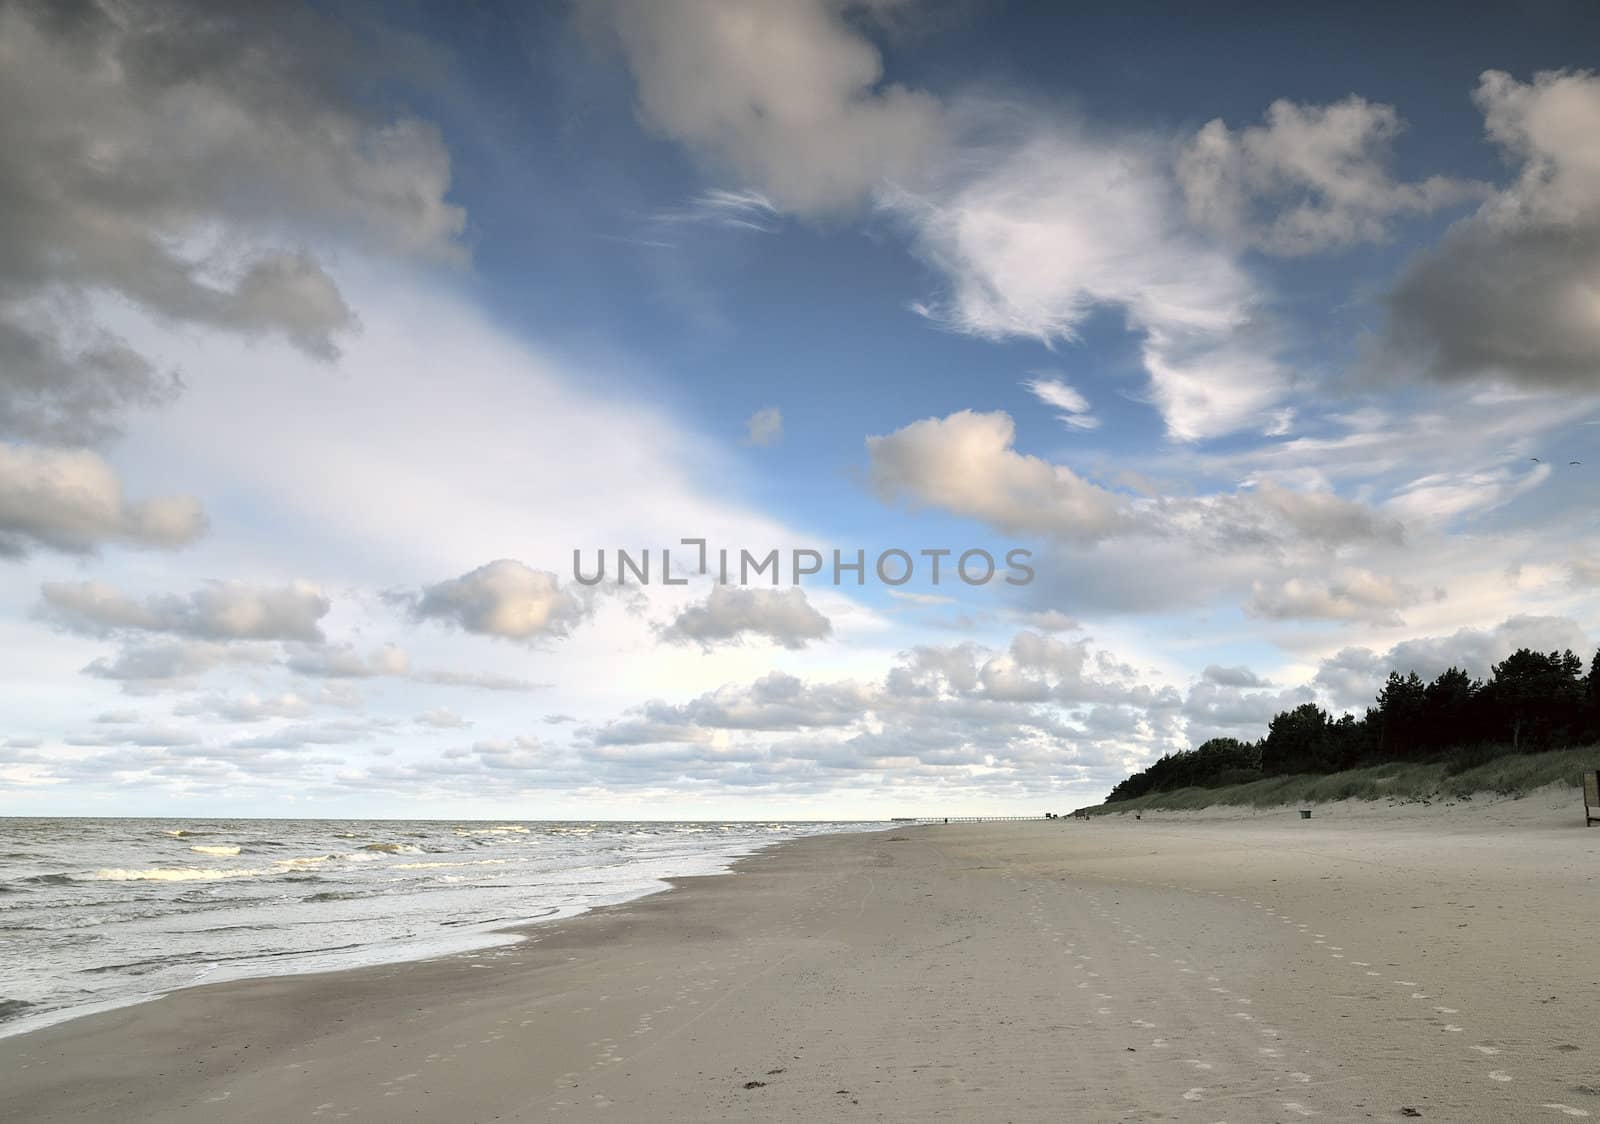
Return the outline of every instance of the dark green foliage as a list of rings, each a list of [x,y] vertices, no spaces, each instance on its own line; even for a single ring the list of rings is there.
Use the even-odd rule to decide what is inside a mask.
[[[1481,683],[1454,666],[1427,684],[1413,671],[1392,673],[1363,717],[1346,714],[1336,719],[1311,702],[1274,716],[1264,739],[1253,745],[1230,738],[1214,738],[1196,749],[1168,755],[1118,784],[1106,800],[1119,801],[1186,788],[1206,789],[1246,784],[1261,778],[1325,773],[1396,762],[1442,761],[1451,774],[1481,766],[1503,754],[1527,753],[1578,745],[1600,738],[1600,651],[1585,674],[1581,660],[1570,651],[1542,653],[1522,648],[1494,667],[1490,680]]]

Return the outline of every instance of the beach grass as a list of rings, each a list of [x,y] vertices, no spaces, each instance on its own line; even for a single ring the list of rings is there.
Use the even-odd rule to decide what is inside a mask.
[[[1348,799],[1410,802],[1439,799],[1469,799],[1479,795],[1518,797],[1548,785],[1559,784],[1580,788],[1582,771],[1600,768],[1600,745],[1530,754],[1481,749],[1452,760],[1418,763],[1393,762],[1329,774],[1275,776],[1227,787],[1175,789],[1089,808],[1089,814],[1113,814],[1147,809],[1190,810],[1219,806],[1262,808],[1293,805],[1303,807]]]

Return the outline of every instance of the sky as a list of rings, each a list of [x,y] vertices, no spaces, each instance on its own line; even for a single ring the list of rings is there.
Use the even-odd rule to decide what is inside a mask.
[[[560,5],[0,3],[0,382],[0,814],[462,818],[840,819],[1061,812],[1097,802],[1128,772],[1217,735],[1257,739],[1274,713],[1305,702],[1360,713],[1390,669],[1482,674],[1517,647],[1593,652],[1600,639],[1600,74],[1600,8],[1557,0],[1436,15],[1429,5],[1121,4],[1098,11],[979,0],[578,0]]]

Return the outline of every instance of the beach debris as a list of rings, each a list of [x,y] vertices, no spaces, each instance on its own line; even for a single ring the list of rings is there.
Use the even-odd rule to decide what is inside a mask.
[[[1421,1111],[1411,1106],[1402,1106],[1400,1109],[1400,1114],[1405,1117],[1420,1117],[1423,1115]]]
[[[751,1080],[744,1083],[743,1088],[748,1090],[765,1087],[767,1083],[759,1080]]]

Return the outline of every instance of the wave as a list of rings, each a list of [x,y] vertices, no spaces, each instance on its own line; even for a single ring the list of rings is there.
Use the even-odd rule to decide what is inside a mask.
[[[375,843],[361,847],[362,851],[392,854],[417,854],[424,853],[422,848],[412,844],[390,843]]]
[[[472,836],[502,834],[530,834],[530,828],[518,825],[508,825],[485,828],[457,828],[454,833],[458,836]]]
[[[0,998],[0,1021],[4,1021],[18,1016],[24,1011],[33,1007],[34,1005],[26,1001],[14,999]]]
[[[363,899],[371,897],[382,896],[382,891],[325,891],[308,895],[300,900],[307,902],[328,902]]]
[[[276,867],[296,870],[330,861],[340,856],[330,854],[299,856],[285,859],[275,860],[274,865]]]
[[[179,829],[175,830],[165,830],[164,834],[178,838],[187,838],[212,834],[211,832],[199,831],[193,831],[185,829]]]
[[[412,862],[408,863],[397,864],[391,869],[400,870],[412,870],[466,867],[484,865],[504,865],[511,861],[506,859],[485,859],[481,860]]]
[[[72,875],[65,873],[53,873],[28,877],[21,881],[38,885],[65,885],[70,884],[76,880]]]
[[[157,868],[135,869],[113,868],[96,871],[89,879],[96,881],[216,881],[257,876],[264,872],[259,869],[247,868],[228,869],[208,868]]]
[[[237,845],[197,845],[189,847],[190,851],[195,853],[216,856],[234,856],[240,853],[241,847]]]

